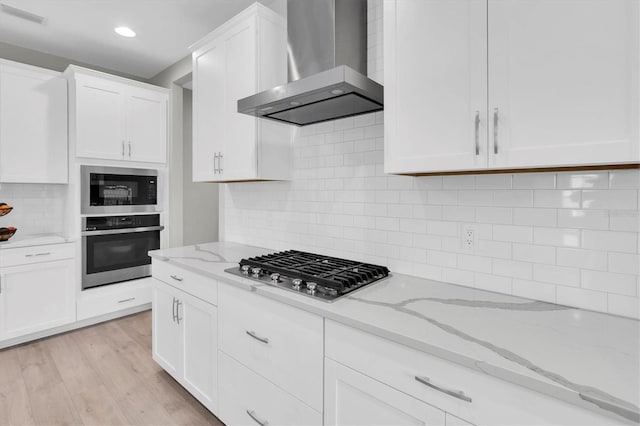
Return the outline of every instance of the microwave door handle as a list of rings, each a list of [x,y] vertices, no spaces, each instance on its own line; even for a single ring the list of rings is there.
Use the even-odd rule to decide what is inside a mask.
[[[116,229],[105,230],[91,231],[87,231],[81,232],[81,236],[94,236],[107,235],[120,234],[141,232],[156,231],[162,231],[164,228],[164,226],[153,226],[149,227],[128,228]]]

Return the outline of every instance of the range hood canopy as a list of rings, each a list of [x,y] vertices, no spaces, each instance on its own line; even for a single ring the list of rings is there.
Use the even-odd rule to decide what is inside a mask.
[[[287,6],[288,42],[288,84],[276,87],[238,101],[238,112],[254,116],[302,126],[310,124],[383,110],[383,86],[366,77],[367,51],[367,0],[288,0]]]

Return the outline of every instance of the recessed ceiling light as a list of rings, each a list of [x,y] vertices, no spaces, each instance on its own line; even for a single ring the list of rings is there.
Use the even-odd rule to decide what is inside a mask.
[[[116,27],[114,30],[117,34],[122,35],[120,36],[131,38],[136,36],[136,34],[131,28],[124,26],[120,26],[122,27]]]

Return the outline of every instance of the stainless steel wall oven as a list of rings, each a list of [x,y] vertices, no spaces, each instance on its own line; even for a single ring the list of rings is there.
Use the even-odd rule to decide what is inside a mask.
[[[160,215],[155,213],[150,215],[100,216],[82,218],[82,290],[103,285],[144,277],[151,275],[151,260],[147,253],[151,250],[160,249],[160,232],[165,228],[160,223]]]

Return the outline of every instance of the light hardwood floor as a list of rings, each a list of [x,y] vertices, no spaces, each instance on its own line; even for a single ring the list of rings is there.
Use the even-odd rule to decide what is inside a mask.
[[[151,359],[151,310],[141,313],[0,351],[0,425],[205,425],[223,425],[220,421],[199,403]]]

